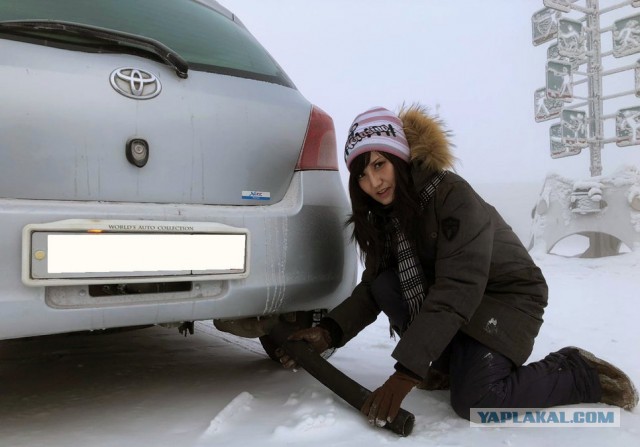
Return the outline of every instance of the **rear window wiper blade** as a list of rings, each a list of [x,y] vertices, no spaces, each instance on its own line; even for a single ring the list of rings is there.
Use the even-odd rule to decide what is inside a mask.
[[[141,48],[156,55],[166,63],[175,69],[177,75],[181,78],[188,78],[188,63],[176,52],[162,43],[154,39],[147,37],[115,30],[70,22],[53,21],[45,20],[20,20],[18,21],[4,21],[0,22],[0,31],[26,31],[30,32],[47,31],[61,32],[68,33],[95,38],[128,47]]]

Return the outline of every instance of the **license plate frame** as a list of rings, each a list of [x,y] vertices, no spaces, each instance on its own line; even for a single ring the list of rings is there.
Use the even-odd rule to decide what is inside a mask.
[[[246,278],[249,274],[249,259],[250,235],[248,229],[216,223],[189,222],[141,221],[68,220],[41,224],[30,224],[24,227],[22,257],[23,262],[22,277],[24,283],[31,286],[54,285],[95,284],[197,280],[225,280]]]

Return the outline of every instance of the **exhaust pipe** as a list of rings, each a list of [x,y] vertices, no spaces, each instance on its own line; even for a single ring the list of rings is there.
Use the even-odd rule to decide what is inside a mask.
[[[336,368],[314,351],[312,347],[304,341],[292,341],[286,339],[293,331],[284,324],[278,324],[272,330],[270,335],[300,367],[304,368],[311,375],[357,410],[360,410],[371,393],[371,391],[363,387]],[[404,437],[408,436],[412,431],[415,419],[413,414],[401,408],[393,422],[387,423],[384,427]]]

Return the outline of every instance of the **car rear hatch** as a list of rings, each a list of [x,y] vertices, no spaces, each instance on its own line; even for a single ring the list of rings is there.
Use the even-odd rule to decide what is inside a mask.
[[[169,42],[190,63],[188,73],[180,75],[176,67],[136,46],[114,45],[95,36],[73,33],[66,37],[62,29],[20,31],[0,29],[0,81],[4,87],[0,116],[0,198],[242,205],[277,203],[284,196],[298,160],[309,122],[311,106],[246,30],[226,17],[195,2],[186,1],[161,3],[188,5],[189,12],[173,26],[182,32],[181,24],[194,14],[208,16],[192,26],[215,27],[217,34],[202,39],[228,39],[225,45],[218,43],[227,53],[217,65],[203,59],[198,52],[206,53],[206,42],[198,40],[199,47],[192,51],[184,41]],[[41,15],[8,17],[12,20],[56,19],[51,23],[77,23],[90,17],[91,2],[70,2],[66,17]],[[156,40],[163,32],[150,27],[143,32]],[[103,7],[129,2],[97,2]],[[271,68],[251,71],[253,63]],[[89,3],[89,7],[79,13],[76,8]],[[245,55],[237,48],[250,47]],[[89,27],[97,27],[106,23],[92,23]],[[149,1],[134,2],[140,7]]]

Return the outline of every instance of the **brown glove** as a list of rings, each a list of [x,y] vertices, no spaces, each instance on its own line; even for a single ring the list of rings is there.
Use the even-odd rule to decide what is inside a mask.
[[[406,396],[420,381],[410,376],[399,371],[395,371],[384,384],[373,392],[367,399],[360,411],[368,418],[368,422],[373,425],[384,427],[386,423],[391,422],[396,418],[403,400]]]
[[[315,352],[320,354],[327,350],[331,345],[332,341],[329,331],[319,326],[298,330],[289,336],[287,340],[300,341],[305,341],[311,345]],[[277,348],[275,353],[282,365],[286,368],[296,368],[297,366],[295,362],[282,348]]]

